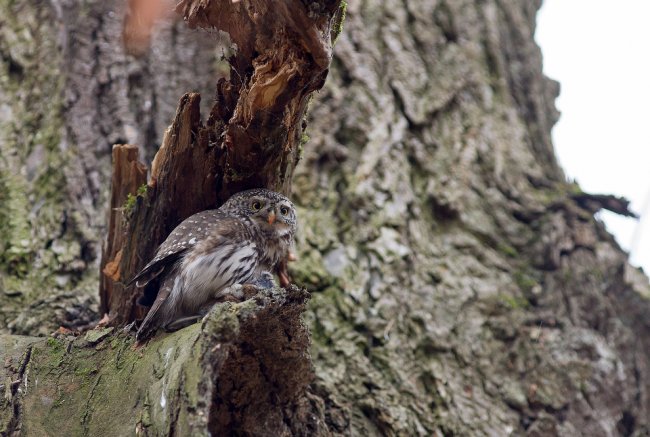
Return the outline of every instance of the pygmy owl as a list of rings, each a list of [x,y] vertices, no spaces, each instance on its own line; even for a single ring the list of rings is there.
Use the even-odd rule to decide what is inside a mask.
[[[136,335],[139,341],[147,339],[159,328],[167,329],[185,320],[195,319],[205,314],[214,303],[223,297],[229,286],[236,284],[254,283],[264,286],[272,285],[271,272],[289,257],[296,229],[296,213],[293,204],[284,195],[265,189],[254,189],[235,194],[218,209],[204,211],[193,215],[178,225],[157,250],[155,256],[131,282],[143,287],[158,276],[160,285],[157,296]]]

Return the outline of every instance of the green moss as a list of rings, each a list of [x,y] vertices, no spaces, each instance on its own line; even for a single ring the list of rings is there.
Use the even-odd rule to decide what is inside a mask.
[[[529,301],[523,297],[519,296],[515,296],[504,294],[499,294],[499,298],[502,304],[509,308],[513,310],[524,309],[529,309],[530,305]]]
[[[497,247],[497,250],[502,253],[506,256],[510,258],[516,258],[518,255],[518,250],[513,247],[504,243],[499,243]]]
[[[135,207],[137,199],[137,196],[130,193],[129,193],[125,202],[122,208],[123,208],[123,213],[126,215],[130,215],[133,210]]]
[[[148,187],[147,183],[143,184],[137,189],[137,195],[143,197],[147,194]]]
[[[0,216],[0,239],[4,247],[0,255],[0,263],[8,273],[22,277],[28,272],[32,256],[30,228],[29,222],[26,218],[26,214],[29,209],[27,199],[24,193],[28,191],[22,178],[5,171],[0,167],[0,200],[3,212]]]
[[[0,2],[0,13],[2,17],[0,29],[0,102],[4,116],[0,120],[0,203],[2,207],[0,214],[0,269],[6,276],[13,289],[23,292],[22,306],[30,305],[34,300],[42,298],[42,289],[75,287],[77,279],[57,284],[57,273],[66,268],[73,259],[60,260],[50,249],[55,239],[61,247],[68,247],[71,242],[80,240],[73,212],[66,210],[67,197],[65,167],[75,163],[74,143],[65,149],[61,149],[61,134],[64,123],[62,92],[66,78],[59,73],[61,51],[57,47],[57,31],[52,9],[28,7],[21,2]],[[0,296],[0,306],[15,305]],[[80,248],[74,256],[82,256]],[[66,250],[66,256],[75,252]]]
[[[97,368],[83,365],[80,365],[75,369],[74,374],[80,377],[85,378],[97,372]]]
[[[340,3],[339,9],[335,15],[334,19],[334,23],[332,33],[333,33],[332,38],[332,45],[335,45],[339,37],[343,30],[343,25],[345,21],[347,9],[347,2],[344,0]]]
[[[530,308],[531,304],[524,296],[516,295],[504,292],[487,297],[482,300],[485,314],[493,316],[504,315],[511,311],[522,310],[526,310]]]
[[[62,341],[54,338],[48,338],[46,342],[49,348],[50,353],[59,353],[62,349],[63,351],[63,345]]]
[[[518,271],[514,273],[513,277],[516,283],[520,289],[524,292],[528,292],[534,287],[538,284],[537,281],[524,272],[522,271]]]
[[[237,315],[239,305],[235,305],[229,302],[227,302],[219,306],[212,311],[212,315],[204,321],[206,327],[209,331],[217,333],[218,336],[223,336],[227,337],[235,335],[239,330],[239,321]]]
[[[161,335],[140,348],[133,348],[133,337],[121,334],[109,336],[103,343],[112,346],[98,351],[82,337],[75,339],[68,353],[65,341],[52,338],[40,342],[34,349],[30,363],[30,381],[39,381],[37,385],[30,386],[30,397],[24,400],[26,410],[34,412],[25,418],[25,433],[31,435],[101,435],[110,430],[110,435],[131,435],[138,424],[151,429],[151,435],[166,435],[172,419],[181,434],[187,435],[191,413],[197,410],[200,397],[198,391],[203,376],[200,365],[200,324],[169,335]],[[154,378],[152,370],[157,367],[164,369],[160,378]],[[181,405],[169,405],[176,398]],[[175,416],[176,407],[180,411],[179,416]]]
[[[47,343],[47,349],[49,361],[54,368],[58,368],[63,361],[66,352],[64,341],[53,338],[48,338]]]
[[[95,329],[91,330],[87,332],[83,338],[90,344],[95,344],[101,341],[108,336],[109,336],[113,329],[112,327],[105,327],[107,328]]]
[[[146,183],[137,188],[136,193],[129,193],[125,202],[122,208],[123,213],[127,218],[131,215],[136,205],[139,197],[145,199],[148,190],[148,186]]]
[[[151,403],[149,399],[148,392],[143,403],[144,408],[142,410],[139,422],[142,426],[147,427],[151,427],[153,424],[151,417],[150,411]]]

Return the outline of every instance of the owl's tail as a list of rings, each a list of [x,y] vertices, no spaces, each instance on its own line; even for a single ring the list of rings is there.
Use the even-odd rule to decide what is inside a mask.
[[[139,328],[136,334],[136,338],[138,342],[143,342],[153,336],[160,327],[168,321],[167,311],[164,310],[170,305],[169,298],[174,286],[174,275],[168,275],[161,285],[155,300],[145,318]]]

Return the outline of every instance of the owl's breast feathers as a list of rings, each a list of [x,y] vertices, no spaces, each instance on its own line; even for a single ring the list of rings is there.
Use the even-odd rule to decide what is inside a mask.
[[[245,283],[255,279],[260,273],[260,252],[259,247],[261,243],[256,228],[248,218],[228,218],[221,221],[207,238],[198,244],[184,256],[180,264],[180,280],[182,284],[183,304],[188,311],[195,311],[203,304],[220,297],[220,293],[230,285]]]
[[[260,238],[264,241],[263,249],[260,253],[260,262],[267,270],[271,271],[281,262],[287,258],[293,242],[293,234],[287,234],[279,236],[278,235],[266,234],[266,236],[263,232]]]

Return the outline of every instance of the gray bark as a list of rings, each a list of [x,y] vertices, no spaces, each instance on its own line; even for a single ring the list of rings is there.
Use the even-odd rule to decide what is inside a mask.
[[[287,432],[327,435],[647,435],[650,431],[650,289],[646,276],[628,265],[626,256],[591,213],[574,200],[579,188],[566,183],[553,154],[549,131],[559,115],[553,105],[559,86],[543,76],[540,51],[534,42],[535,15],[540,3],[521,0],[351,1],[325,89],[311,105],[308,132],[311,137],[292,181],[301,224],[297,261],[290,268],[296,282],[314,293],[304,317],[311,330],[315,378],[306,394],[286,403],[300,427]],[[148,58],[137,61],[122,55],[118,40],[121,15],[108,16],[112,3],[54,3],[0,2],[0,198],[5,206],[0,214],[3,283],[1,329],[14,334],[45,335],[64,323],[84,325],[97,316],[90,309],[96,301],[96,260],[105,213],[112,142],[136,142],[150,158],[183,92],[199,88],[207,102],[214,79],[215,36],[188,31],[180,24],[165,26]],[[22,351],[33,339],[13,336]],[[189,334],[182,331],[159,341],[171,341]]]
[[[314,138],[306,148],[304,166],[295,178],[294,189],[302,220],[300,283],[316,292],[309,313],[317,378],[314,386],[325,402],[325,414],[336,431],[370,434],[475,435],[644,435],[648,432],[650,372],[649,292],[647,278],[627,264],[625,255],[597,221],[571,199],[576,188],[566,183],[553,155],[549,132],[558,115],[553,103],[559,86],[543,76],[540,51],[533,39],[538,2],[500,1],[371,1],[350,3],[344,31],[336,48],[335,66],[318,103],[311,113],[309,131]]]
[[[223,36],[189,30],[182,21],[160,24],[148,53],[139,60],[125,54],[121,40],[124,2],[70,1],[1,1],[0,6],[0,199],[4,207],[0,217],[0,301],[0,327],[14,333],[45,335],[62,326],[73,328],[87,325],[97,318],[97,271],[106,222],[111,170],[111,147],[117,143],[132,143],[141,146],[141,155],[150,160],[160,144],[165,130],[174,115],[180,96],[194,90],[203,93],[205,109],[209,108],[217,78],[228,71],[227,63],[221,63]]]

